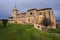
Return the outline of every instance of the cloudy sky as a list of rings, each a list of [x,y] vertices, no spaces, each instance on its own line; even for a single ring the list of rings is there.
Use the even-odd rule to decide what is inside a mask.
[[[16,5],[18,10],[21,12],[21,11],[24,12],[29,9],[34,8],[38,8],[36,9],[40,8],[38,9],[43,8],[48,8],[48,7],[53,9],[54,13],[55,16],[58,21],[60,18],[60,0],[0,0],[0,19],[5,18],[9,18],[7,17],[11,16],[12,12],[13,7],[14,9],[15,3]]]

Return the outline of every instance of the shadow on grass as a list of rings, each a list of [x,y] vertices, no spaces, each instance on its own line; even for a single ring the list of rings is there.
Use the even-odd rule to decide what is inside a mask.
[[[8,26],[4,26],[6,27],[0,25],[0,29],[7,29]]]

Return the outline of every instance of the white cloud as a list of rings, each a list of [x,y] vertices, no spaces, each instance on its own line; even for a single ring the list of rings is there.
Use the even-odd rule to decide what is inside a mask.
[[[60,18],[60,10],[54,10],[54,14],[55,16]]]

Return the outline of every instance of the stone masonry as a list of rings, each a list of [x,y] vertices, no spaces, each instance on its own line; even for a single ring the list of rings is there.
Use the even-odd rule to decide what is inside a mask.
[[[12,11],[12,15],[13,16],[9,17],[9,21],[10,23],[23,24],[33,24],[35,28],[40,29],[38,30],[42,30],[42,27],[46,27],[43,25],[41,25],[42,20],[45,18],[48,18],[52,21],[50,22],[54,22],[53,23],[52,27],[51,25],[47,26],[47,28],[56,28],[56,22],[53,11],[52,12],[52,8],[48,8],[38,9],[35,8],[27,10],[27,12],[22,13],[21,11],[20,13],[18,9],[17,11],[16,5]]]

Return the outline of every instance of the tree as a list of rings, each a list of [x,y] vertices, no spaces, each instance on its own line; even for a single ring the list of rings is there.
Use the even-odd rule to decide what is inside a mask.
[[[1,20],[4,27],[5,25],[6,27],[7,22],[8,24],[8,19],[3,19]]]

